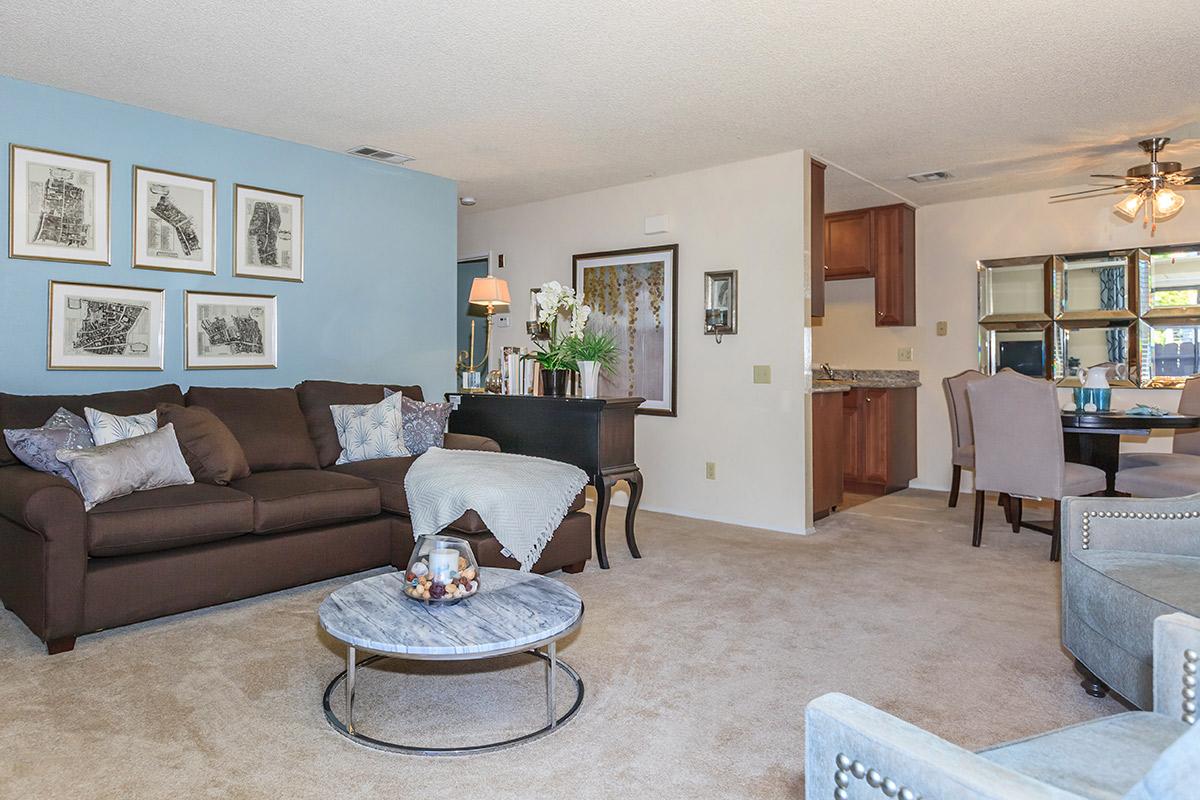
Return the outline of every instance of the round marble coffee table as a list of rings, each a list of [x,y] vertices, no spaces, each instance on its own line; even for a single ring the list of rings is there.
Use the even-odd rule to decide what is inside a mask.
[[[497,568],[481,568],[480,592],[455,604],[427,605],[408,598],[403,591],[403,573],[394,572],[363,579],[333,592],[319,607],[319,623],[328,634],[347,645],[346,669],[330,682],[322,698],[326,717],[333,729],[363,745],[387,751],[423,755],[458,755],[488,752],[537,739],[553,731],[573,717],[581,706],[585,687],[577,671],[557,658],[556,642],[580,626],[584,608],[580,597],[565,584],[544,576]],[[462,747],[436,747],[401,744],[374,738],[357,731],[354,722],[355,670],[384,658],[427,660],[470,660],[494,658],[524,651],[546,662],[547,725],[529,733],[501,741]],[[555,675],[559,669],[575,684],[575,702],[561,717],[556,714]],[[345,720],[340,719],[331,708],[330,698],[343,682],[345,689]],[[375,654],[357,663],[357,650]]]

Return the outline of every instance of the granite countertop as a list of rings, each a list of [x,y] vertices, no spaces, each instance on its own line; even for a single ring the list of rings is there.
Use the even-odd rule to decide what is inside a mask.
[[[913,388],[921,386],[918,370],[865,370],[833,369],[833,380],[828,379],[825,372],[819,366],[814,369],[813,392],[843,392],[853,388]]]

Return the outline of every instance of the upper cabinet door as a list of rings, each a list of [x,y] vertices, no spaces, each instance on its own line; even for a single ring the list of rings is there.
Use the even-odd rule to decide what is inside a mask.
[[[915,212],[910,206],[900,205],[871,208],[874,251],[876,326],[912,326],[916,324],[915,291]]]
[[[815,160],[811,160],[810,199],[810,245],[811,317],[823,317],[825,312],[825,252],[824,199],[825,165]]]
[[[870,208],[825,215],[825,279],[832,280],[870,277],[874,274],[873,253],[873,239]]]

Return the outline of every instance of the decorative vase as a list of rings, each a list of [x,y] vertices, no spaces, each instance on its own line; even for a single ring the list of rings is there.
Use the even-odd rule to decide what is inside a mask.
[[[596,361],[577,361],[582,383],[582,393],[584,398],[594,398],[598,396],[598,390],[600,366],[600,362]]]
[[[542,372],[542,395],[546,396],[561,397],[566,396],[571,371],[566,369],[550,370],[543,369]]]

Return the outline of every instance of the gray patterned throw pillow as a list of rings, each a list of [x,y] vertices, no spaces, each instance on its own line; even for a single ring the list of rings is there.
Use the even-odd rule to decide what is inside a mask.
[[[402,396],[402,413],[405,444],[412,455],[419,455],[434,447],[442,447],[444,443],[444,436],[448,419],[452,409],[450,403],[428,403],[418,401]],[[391,397],[396,392],[385,387],[385,397]]]
[[[84,408],[85,417],[97,446],[109,444],[117,441],[150,433],[158,429],[156,411],[133,415],[122,416],[100,411],[89,407]]]
[[[89,427],[83,418],[63,408],[59,408],[41,427],[30,429],[10,429],[3,432],[10,449],[17,458],[32,469],[60,476],[76,486],[77,482],[69,467],[55,456],[59,449],[78,450],[94,447],[94,442]]]
[[[359,405],[331,405],[330,408],[339,442],[343,449],[336,462],[341,464],[374,459],[408,456],[410,452],[405,446],[400,399],[388,397],[378,403]]]
[[[103,502],[139,491],[170,486],[192,484],[194,480],[180,449],[172,424],[168,423],[154,432],[83,450],[59,450],[56,457],[69,465],[77,480],[86,511]]]

